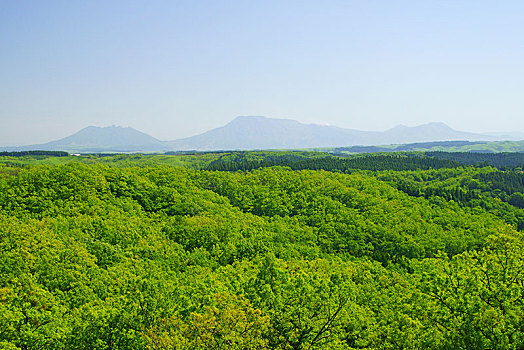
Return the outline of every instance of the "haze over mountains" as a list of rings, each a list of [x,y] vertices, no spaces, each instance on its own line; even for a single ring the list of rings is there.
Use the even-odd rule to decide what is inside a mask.
[[[54,141],[42,144],[38,144],[25,146],[7,147],[0,147],[1,150],[12,151],[43,150],[62,151],[84,153],[123,152],[160,152],[169,150],[165,142],[159,140],[149,135],[129,127],[120,127],[116,126],[102,127],[89,126],[70,136]]]
[[[14,147],[0,147],[1,150],[54,150],[83,153],[118,152],[158,152],[192,150],[232,150],[308,148],[382,145],[421,142],[462,140],[467,141],[495,141],[509,138],[500,136],[457,131],[442,123],[431,123],[413,127],[400,125],[382,132],[347,129],[334,126],[326,126],[314,124],[304,124],[290,119],[277,119],[255,116],[237,117],[226,125],[191,137],[170,141],[162,141],[129,127],[87,127],[72,135],[62,139],[43,144]]]
[[[339,147],[357,145],[373,145],[432,141],[465,140],[495,140],[495,137],[477,134],[456,131],[442,123],[432,123],[414,127],[399,126],[383,132],[362,131],[331,126],[326,126],[314,124],[303,124],[293,120],[283,119],[274,119],[263,117],[238,117],[226,125],[192,137],[168,142],[173,149],[186,150],[247,149],[291,148]]]

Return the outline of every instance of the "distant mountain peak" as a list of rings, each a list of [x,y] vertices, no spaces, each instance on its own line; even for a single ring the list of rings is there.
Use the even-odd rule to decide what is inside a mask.
[[[220,150],[283,149],[360,146],[398,144],[439,141],[486,141],[499,139],[492,136],[456,131],[440,121],[412,127],[398,125],[393,128],[383,132],[361,131],[326,125],[300,123],[295,120],[270,118],[263,116],[240,116],[223,126],[192,137],[165,142],[130,127],[113,126],[89,126],[68,137],[44,144],[19,147],[7,147],[8,150],[59,150],[78,153],[123,152],[160,152],[176,150]]]
[[[264,116],[238,116],[229,123],[232,123],[242,121],[250,121],[257,120],[261,121],[262,120],[266,120],[271,119]]]
[[[298,121],[290,119],[279,119],[271,118],[263,116],[238,116],[229,123],[226,125],[245,124],[250,124],[273,123],[296,123],[300,124]]]
[[[410,127],[403,124],[399,124],[388,130],[402,130],[416,128],[421,128],[436,127],[448,129],[452,129],[451,127],[446,124],[442,122],[429,122],[429,123],[417,125],[417,126]]]
[[[114,129],[120,129],[118,130],[124,129],[128,129],[137,131],[137,130],[129,126],[111,125],[109,126],[88,126],[83,129],[109,129],[107,130]]]
[[[408,127],[407,126],[402,124],[399,124],[397,125],[387,131],[403,130],[410,128]]]
[[[88,126],[71,135],[61,139],[43,144],[18,147],[18,149],[25,150],[37,149],[46,150],[53,150],[86,153],[113,152],[160,152],[169,150],[165,143],[149,135],[139,131],[131,127],[113,126]]]
[[[213,150],[256,149],[282,149],[328,147],[342,147],[350,145],[373,145],[396,144],[419,142],[462,140],[489,140],[488,136],[457,131],[440,122],[430,123],[413,127],[399,125],[384,132],[359,131],[332,126],[313,124],[305,124],[289,119],[277,119],[260,116],[239,116],[226,125],[195,136],[169,142],[173,148],[179,150]]]
[[[428,127],[444,129],[449,130],[455,130],[446,124],[442,122],[431,122],[426,124],[421,125],[421,127],[425,126]]]

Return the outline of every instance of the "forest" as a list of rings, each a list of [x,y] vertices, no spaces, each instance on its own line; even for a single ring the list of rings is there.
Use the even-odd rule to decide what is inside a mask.
[[[524,349],[524,179],[522,154],[486,154],[431,152],[395,152],[340,157],[322,152],[254,151],[142,155],[4,154],[0,158],[0,349],[510,349]]]

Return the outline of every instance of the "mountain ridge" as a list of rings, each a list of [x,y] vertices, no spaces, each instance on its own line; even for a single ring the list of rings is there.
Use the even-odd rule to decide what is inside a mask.
[[[261,116],[239,116],[225,125],[194,136],[168,141],[162,141],[131,127],[110,126],[104,127],[88,126],[73,134],[61,139],[41,144],[11,147],[0,147],[0,150],[10,151],[21,150],[46,150],[67,151],[73,153],[85,153],[120,152],[124,153],[141,152],[147,153],[173,151],[251,150],[256,149],[295,149],[385,145],[440,141],[496,141],[502,139],[496,135],[480,134],[458,131],[441,122],[434,122],[411,127],[400,124],[385,131],[365,131],[343,128],[336,126],[302,123],[292,119],[278,119]]]
[[[25,146],[5,147],[0,148],[7,151],[16,150],[24,151],[29,150],[46,150],[76,152],[90,153],[109,152],[153,152],[165,149],[168,150],[165,146],[165,142],[157,139],[147,134],[130,127],[112,126],[102,127],[92,126],[88,126],[75,133],[58,140],[45,143]]]
[[[494,141],[498,138],[494,136],[458,131],[441,122],[435,122],[412,127],[398,125],[385,131],[366,131],[314,124],[306,124],[290,119],[275,119],[258,116],[253,117],[245,116],[239,116],[224,126],[210,130],[201,134],[168,142],[173,149],[184,150],[255,149],[317,148],[322,147],[339,147],[361,145],[365,146],[370,145],[397,144],[419,142],[464,140],[471,141]]]

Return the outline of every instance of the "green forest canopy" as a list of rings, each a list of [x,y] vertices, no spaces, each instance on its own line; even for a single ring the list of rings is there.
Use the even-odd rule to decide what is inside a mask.
[[[229,154],[84,156],[78,157],[27,156],[2,158],[0,170],[0,346],[9,349],[326,349],[398,348],[435,349],[517,349],[524,346],[523,274],[523,175],[517,167],[468,166],[451,159],[405,154],[381,155],[342,159],[319,153],[238,152]],[[209,170],[220,164],[230,166],[232,171]],[[239,171],[231,167],[236,163],[246,168]]]

